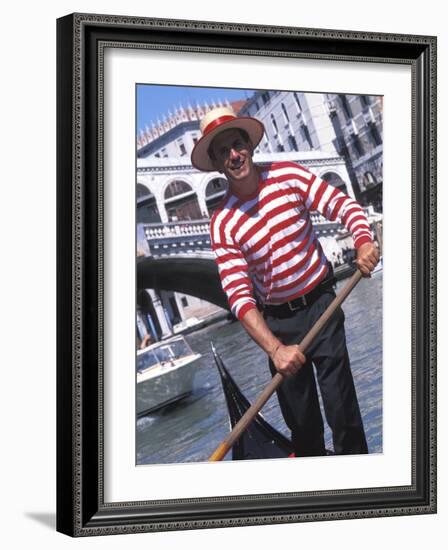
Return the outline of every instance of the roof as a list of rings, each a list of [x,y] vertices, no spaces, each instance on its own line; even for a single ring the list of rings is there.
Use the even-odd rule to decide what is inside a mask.
[[[238,115],[240,111],[247,102],[247,100],[245,99],[240,100],[234,101],[230,103],[235,113]]]

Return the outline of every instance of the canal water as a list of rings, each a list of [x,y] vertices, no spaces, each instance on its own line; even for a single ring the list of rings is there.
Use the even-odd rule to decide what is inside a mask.
[[[229,434],[229,422],[224,394],[211,351],[210,342],[214,343],[224,363],[246,397],[253,402],[270,380],[266,355],[250,338],[238,322],[222,322],[186,336],[193,350],[202,354],[202,358],[198,361],[193,392],[191,396],[164,410],[150,414],[137,420],[136,431],[136,464],[155,464],[206,461],[219,444]],[[343,305],[346,318],[346,333],[351,365],[370,453],[382,453],[382,272],[378,272],[369,279],[362,279]],[[275,394],[266,404],[262,411],[264,418],[283,434],[289,437],[289,431],[284,422]],[[332,449],[331,432],[325,425],[326,448]],[[231,459],[231,451],[225,459]],[[336,289],[343,285],[343,280]]]

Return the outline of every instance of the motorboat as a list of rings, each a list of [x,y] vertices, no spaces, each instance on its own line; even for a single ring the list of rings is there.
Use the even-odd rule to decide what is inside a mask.
[[[151,345],[137,352],[136,395],[136,411],[138,416],[150,413],[186,397],[192,393],[195,372],[197,367],[196,362],[202,355],[193,351],[183,336],[178,336]]]

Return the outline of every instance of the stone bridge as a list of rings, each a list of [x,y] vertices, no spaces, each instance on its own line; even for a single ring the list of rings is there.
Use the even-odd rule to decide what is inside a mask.
[[[148,224],[142,223],[137,225],[137,288],[142,289],[171,290],[198,297],[224,308],[228,308],[227,300],[222,290],[217,269],[211,249],[209,230],[211,221],[207,218],[203,220]],[[312,213],[311,217],[317,235],[328,258],[342,275],[345,270],[344,261],[347,257],[346,253],[352,251],[353,241],[343,226],[338,223],[330,222],[317,213]],[[382,216],[369,207],[365,212],[374,229],[376,222],[381,221]]]

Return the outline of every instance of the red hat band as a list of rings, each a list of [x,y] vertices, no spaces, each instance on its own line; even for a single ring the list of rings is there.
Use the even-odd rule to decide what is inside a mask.
[[[203,133],[204,137],[206,135],[222,124],[231,120],[235,120],[236,118],[235,116],[227,115],[226,116],[222,116],[217,118],[210,122],[204,130]]]

